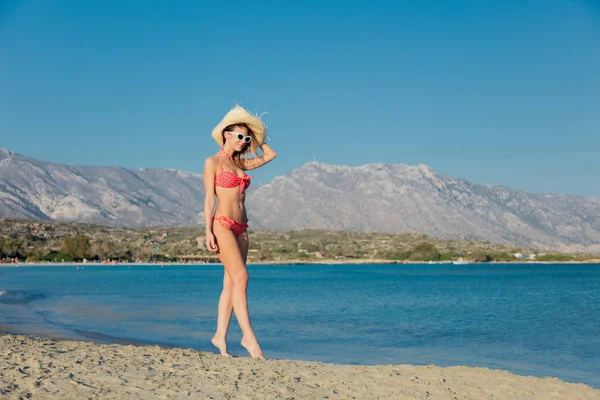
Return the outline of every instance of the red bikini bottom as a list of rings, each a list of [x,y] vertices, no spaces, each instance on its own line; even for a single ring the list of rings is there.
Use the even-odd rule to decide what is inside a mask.
[[[234,220],[227,216],[220,216],[218,217],[213,217],[213,221],[216,220],[220,223],[222,227],[233,232],[235,237],[237,238],[247,230],[248,224],[244,222],[239,222]]]

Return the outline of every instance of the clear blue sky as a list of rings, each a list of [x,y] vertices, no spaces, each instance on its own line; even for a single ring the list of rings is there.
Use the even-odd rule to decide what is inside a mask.
[[[209,136],[212,128],[236,101],[265,116],[279,158],[255,173],[262,183],[313,160],[334,164],[355,165],[381,162],[388,163],[427,164],[440,173],[481,183],[499,184],[534,192],[558,192],[600,197],[600,2],[591,0],[445,1],[382,2],[378,1],[269,2],[133,1],[0,1],[0,146],[36,158],[63,163],[180,169],[201,173],[204,159],[219,149]]]

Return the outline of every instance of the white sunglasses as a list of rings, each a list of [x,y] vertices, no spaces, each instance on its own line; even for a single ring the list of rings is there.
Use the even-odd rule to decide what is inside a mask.
[[[233,135],[237,135],[237,139],[240,140],[244,140],[246,144],[250,143],[252,140],[252,136],[243,134],[238,132],[226,131],[228,133]]]

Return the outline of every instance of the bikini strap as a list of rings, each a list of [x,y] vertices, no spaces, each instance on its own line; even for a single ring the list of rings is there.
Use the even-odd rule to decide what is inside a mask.
[[[221,161],[221,172],[225,171],[224,170],[224,166],[223,153],[225,152],[223,148],[222,147],[219,153],[219,154]]]
[[[219,153],[221,159],[221,163],[222,171],[224,170],[224,164],[223,155],[226,155],[231,161],[235,166],[235,163],[232,157],[226,152],[225,151],[223,147],[222,147]]]

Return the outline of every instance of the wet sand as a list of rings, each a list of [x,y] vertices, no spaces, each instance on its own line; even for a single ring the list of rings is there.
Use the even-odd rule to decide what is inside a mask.
[[[245,357],[225,358],[213,353],[186,349],[110,344],[100,344],[84,341],[60,341],[29,336],[4,334],[0,336],[0,398],[13,399],[27,398],[40,399],[294,399],[485,399],[600,399],[600,391],[583,384],[566,383],[555,378],[540,378],[516,375],[505,371],[484,368],[395,365],[385,366],[351,366],[287,360],[255,360]]]

